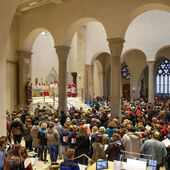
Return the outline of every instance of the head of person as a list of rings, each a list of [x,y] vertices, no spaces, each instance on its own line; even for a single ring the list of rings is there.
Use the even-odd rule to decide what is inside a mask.
[[[46,130],[47,128],[47,123],[43,122],[41,125],[41,129]]]
[[[104,134],[106,130],[104,126],[101,126],[99,129],[99,133],[103,134],[103,132]]]
[[[98,127],[96,126],[95,125],[92,129],[92,134],[96,134],[94,133],[98,132]]]
[[[49,124],[49,128],[54,128],[55,124],[54,122],[50,122]]]
[[[81,122],[83,125],[86,124],[86,120],[84,119],[83,118]]]
[[[111,121],[108,123],[108,127],[111,129],[118,127],[117,126],[115,122]]]
[[[28,158],[28,153],[26,148],[22,146],[21,149],[21,155],[24,160]]]
[[[153,138],[157,140],[161,139],[160,138],[160,132],[158,131],[154,131],[152,135]]]
[[[157,118],[155,117],[152,118],[152,123],[155,124],[157,123]]]
[[[96,118],[92,118],[91,121],[91,123],[96,123]]]
[[[74,133],[78,132],[78,126],[74,125],[73,125],[72,129],[73,127],[73,131]]]
[[[116,141],[121,139],[121,137],[118,133],[114,133],[112,136],[112,138],[115,142]]]
[[[75,151],[74,149],[68,149],[66,154],[66,158],[70,160],[73,160],[74,159],[74,155]]]
[[[2,150],[6,147],[6,143],[5,139],[1,138],[0,139],[0,150]]]
[[[9,155],[14,156],[19,156],[17,157],[21,158],[21,144],[14,144],[10,150],[9,153]]]
[[[26,125],[31,125],[31,119],[27,118],[25,122]]]
[[[103,145],[103,139],[102,135],[97,135],[95,141],[95,143],[99,143]]]
[[[83,125],[80,129],[79,132],[79,136],[88,136],[88,134],[87,129],[88,129],[87,125]]]
[[[4,169],[7,170],[20,170],[21,161],[20,157],[16,156],[10,156],[12,157],[7,157],[7,160],[6,158]]]

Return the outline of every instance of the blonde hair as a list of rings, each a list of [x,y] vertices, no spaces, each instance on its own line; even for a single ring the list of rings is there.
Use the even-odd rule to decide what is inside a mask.
[[[117,126],[115,122],[111,121],[108,123],[108,127],[111,128],[116,128]]]
[[[92,129],[92,134],[93,134],[98,131],[98,127],[96,126],[95,125]]]
[[[41,129],[47,129],[47,125],[44,121],[41,125]]]
[[[100,134],[101,133],[105,133],[105,131],[106,131],[104,126],[101,126],[99,129]]]
[[[83,125],[80,129],[79,134],[79,136],[88,136],[87,129],[88,128],[87,125]]]

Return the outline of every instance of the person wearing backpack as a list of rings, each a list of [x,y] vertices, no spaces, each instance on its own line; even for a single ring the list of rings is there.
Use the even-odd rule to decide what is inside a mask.
[[[54,128],[55,124],[54,122],[50,122],[49,125],[49,127],[45,135],[47,140],[47,144],[50,155],[51,164],[52,164],[57,161],[58,153],[58,145],[59,135],[57,130],[55,129]]]
[[[75,150],[71,149],[68,149],[66,154],[66,158],[68,159],[63,160],[65,161],[61,163],[60,166],[60,170],[80,170],[80,169],[77,163],[75,163],[74,159],[73,161],[74,157]]]

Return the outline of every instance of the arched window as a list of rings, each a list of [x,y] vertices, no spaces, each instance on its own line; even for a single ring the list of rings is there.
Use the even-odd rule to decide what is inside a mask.
[[[170,94],[170,60],[166,59],[160,64],[160,66],[158,68],[156,75],[156,93],[163,94]]]
[[[129,70],[127,65],[123,67],[122,70],[122,76],[126,79],[130,79],[130,75]]]

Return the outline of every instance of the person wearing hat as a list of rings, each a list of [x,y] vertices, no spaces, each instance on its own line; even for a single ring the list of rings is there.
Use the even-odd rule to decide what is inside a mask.
[[[153,131],[152,138],[153,139],[150,139],[144,142],[144,143],[141,148],[141,153],[143,154],[152,155],[152,159],[157,161],[157,165],[156,169],[159,170],[161,166],[164,162],[165,157],[167,156],[167,152],[165,146],[162,142],[159,141],[160,136],[160,132],[158,131]]]

